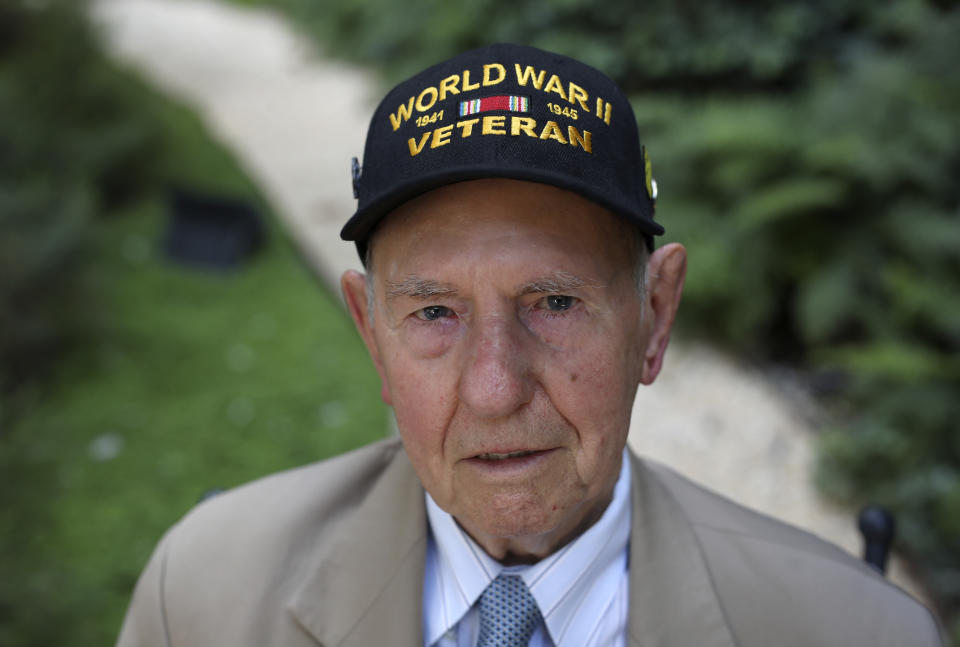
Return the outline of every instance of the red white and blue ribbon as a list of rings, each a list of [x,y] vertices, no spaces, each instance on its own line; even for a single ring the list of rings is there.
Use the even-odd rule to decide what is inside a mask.
[[[529,100],[527,97],[515,96],[494,96],[460,102],[459,112],[459,116],[465,116],[490,111],[508,111],[525,113],[529,111]]]

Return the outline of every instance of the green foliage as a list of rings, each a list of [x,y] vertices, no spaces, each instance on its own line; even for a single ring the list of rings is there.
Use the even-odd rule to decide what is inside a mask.
[[[824,436],[819,480],[827,492],[854,504],[875,500],[895,509],[902,529],[900,547],[912,556],[960,644],[960,493],[960,410],[960,187],[956,180],[960,171],[960,11],[955,3],[913,0],[878,3],[861,0],[771,1],[748,5],[711,0],[694,4],[656,0],[641,4],[616,0],[599,5],[583,0],[482,0],[458,5],[440,0],[325,2],[313,0],[259,0],[288,10],[332,53],[379,66],[391,82],[464,49],[496,41],[520,42],[575,56],[611,73],[633,97],[641,134],[652,155],[661,195],[657,211],[671,238],[687,244],[691,258],[682,319],[690,333],[707,336],[762,361],[790,362],[807,372],[837,410],[838,428]]]
[[[104,313],[100,333],[60,362],[56,387],[41,393],[18,391],[22,415],[0,439],[0,645],[112,645],[137,576],[162,533],[212,488],[228,488],[271,472],[334,455],[382,437],[386,428],[385,409],[378,401],[378,380],[344,311],[317,284],[275,227],[270,231],[274,242],[242,273],[204,275],[167,265],[155,250],[163,220],[163,202],[155,198],[95,224],[96,258],[92,272]],[[181,136],[201,134],[194,127]]]
[[[8,389],[48,369],[63,348],[77,341],[86,324],[83,305],[89,288],[84,270],[90,242],[86,230],[99,209],[119,202],[144,186],[152,172],[158,132],[118,73],[103,60],[82,17],[83,4],[67,0],[40,3],[6,2],[0,5],[0,230],[4,231],[0,243],[0,391]]]
[[[75,0],[48,0],[44,2],[0,2],[0,367],[6,388],[0,394],[0,646],[112,645],[137,577],[159,537],[210,488],[232,486],[268,473],[345,451],[382,436],[387,425],[375,374],[343,310],[310,276],[231,157],[212,141],[193,115],[153,95],[131,77],[108,64],[97,51]],[[221,274],[182,270],[164,262],[159,251],[165,216],[164,185],[185,185],[250,201],[269,217],[268,244],[243,271]]]

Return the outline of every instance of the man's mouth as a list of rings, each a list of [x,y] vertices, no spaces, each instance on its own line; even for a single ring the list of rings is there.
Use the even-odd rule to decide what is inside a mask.
[[[537,453],[535,450],[523,450],[519,451],[506,453],[488,453],[478,454],[476,458],[484,460],[494,461],[522,457]]]

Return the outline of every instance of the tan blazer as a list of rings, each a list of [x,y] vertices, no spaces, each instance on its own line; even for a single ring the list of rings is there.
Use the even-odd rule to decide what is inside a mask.
[[[422,647],[422,589],[427,526],[422,488],[398,440],[390,439],[328,461],[262,479],[202,503],[164,536],[137,585],[118,643],[122,647],[234,647],[399,646]],[[926,609],[854,558],[810,535],[747,510],[697,486],[667,469],[633,458],[629,641],[633,646],[714,647],[892,647],[941,645],[936,623]]]

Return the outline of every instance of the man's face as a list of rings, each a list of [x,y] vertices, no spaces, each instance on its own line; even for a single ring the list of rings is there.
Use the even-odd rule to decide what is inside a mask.
[[[431,496],[496,558],[514,552],[552,550],[598,518],[609,501],[618,475],[635,392],[640,380],[650,327],[644,320],[644,303],[636,288],[629,244],[621,222],[602,208],[573,193],[545,185],[511,180],[489,179],[449,185],[408,202],[380,225],[373,243],[374,314],[360,325],[383,381],[383,398],[394,407],[400,435],[418,476]]]

